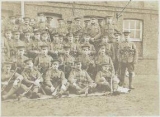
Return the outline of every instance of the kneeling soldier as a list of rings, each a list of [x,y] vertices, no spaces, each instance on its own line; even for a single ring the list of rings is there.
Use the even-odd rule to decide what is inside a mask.
[[[88,94],[88,90],[90,90],[96,87],[96,85],[87,72],[81,68],[82,66],[81,62],[78,58],[75,62],[75,69],[72,70],[68,79],[69,79],[70,84],[71,82],[70,86],[75,89],[77,94],[80,94],[85,93],[86,97]]]
[[[23,80],[23,76],[17,73],[16,70],[14,71],[11,70],[11,67],[12,63],[10,62],[5,62],[4,64],[4,68],[2,72],[2,76],[1,83],[2,87],[1,92],[2,96],[2,100],[4,100],[11,97],[12,95],[16,93],[17,95],[17,92],[21,85],[21,81]]]
[[[47,92],[47,94],[51,95],[52,94],[53,96],[60,97],[63,95],[61,94],[67,94],[68,96],[67,88],[68,90],[69,84],[70,83],[68,83],[66,78],[65,77],[64,72],[59,70],[58,68],[59,66],[59,61],[58,59],[54,59],[53,61],[52,59],[52,66],[46,73],[46,75],[44,79],[45,82],[44,86],[45,84],[45,88]]]
[[[119,81],[117,77],[115,77],[114,72],[114,71],[111,66],[111,65],[107,63],[103,63],[101,66],[101,70],[97,73],[96,78],[95,80],[99,87],[100,86],[104,86],[106,91],[106,89],[107,89],[111,90],[111,94],[112,92],[115,93],[118,87],[118,85]]]
[[[24,78],[23,82],[22,80],[22,85],[23,89],[27,90],[29,88],[31,89],[25,94],[29,93],[30,95],[30,97],[34,98],[41,97],[41,94],[39,93],[40,89],[40,82],[43,82],[43,78],[41,76],[40,72],[35,68],[34,68],[33,64],[32,59],[27,59],[25,62],[26,66],[26,70],[25,68],[23,72],[22,71],[22,75]]]

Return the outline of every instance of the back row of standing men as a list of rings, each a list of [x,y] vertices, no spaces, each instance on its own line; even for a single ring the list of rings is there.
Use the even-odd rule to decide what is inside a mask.
[[[108,16],[104,18],[98,18],[95,16],[91,16],[84,20],[85,25],[83,28],[80,22],[81,22],[81,18],[77,16],[74,20],[74,24],[72,21],[67,21],[67,25],[65,24],[63,19],[58,19],[59,25],[57,28],[53,28],[51,22],[53,18],[49,16],[47,21],[44,14],[40,13],[38,17],[40,22],[36,22],[35,20],[28,17],[23,17],[23,22],[21,17],[17,18],[17,20],[15,16],[11,16],[9,22],[4,25],[2,24],[2,63],[4,63],[4,72],[2,72],[2,82],[4,86],[8,87],[8,81],[11,76],[15,77],[14,81],[8,90],[9,92],[5,94],[3,98],[6,99],[7,98],[21,87],[22,89],[27,90],[29,86],[33,86],[33,94],[37,96],[39,91],[40,82],[43,82],[43,86],[47,94],[53,94],[59,90],[59,93],[56,94],[60,96],[67,91],[69,86],[74,89],[76,89],[76,92],[81,93],[86,92],[86,90],[94,88],[98,85],[106,86],[112,88],[110,81],[111,78],[113,78],[113,91],[116,91],[119,79],[120,81],[119,85],[124,86],[124,81],[126,70],[126,68],[129,73],[129,88],[133,89],[132,83],[132,79],[134,71],[134,65],[137,61],[137,51],[136,47],[134,43],[129,41],[130,32],[123,32],[124,36],[124,40],[122,40],[121,33],[116,29],[114,29],[114,25],[112,23],[112,17]],[[101,23],[104,19],[106,24]],[[16,73],[11,70],[11,69],[16,70]],[[118,76],[118,80],[115,76]]]

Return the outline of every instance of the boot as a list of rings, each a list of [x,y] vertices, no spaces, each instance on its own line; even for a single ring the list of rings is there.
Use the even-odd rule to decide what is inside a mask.
[[[132,73],[129,73],[129,89],[134,89],[134,87],[132,85]]]
[[[6,95],[2,96],[2,100],[5,100],[15,93],[17,90],[18,89],[12,88],[10,90]]]

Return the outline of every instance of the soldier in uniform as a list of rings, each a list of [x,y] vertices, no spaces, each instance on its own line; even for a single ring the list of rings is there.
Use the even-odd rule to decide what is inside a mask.
[[[14,16],[9,16],[9,21],[5,26],[5,30],[9,29],[13,31],[15,27],[17,27],[16,21],[16,17]]]
[[[99,45],[105,45],[105,49],[107,50],[105,50],[107,55],[111,57],[112,61],[115,61],[115,54],[114,47],[112,43],[109,43],[109,39],[108,35],[104,35],[102,38],[102,40]]]
[[[28,59],[28,57],[24,56],[25,50],[25,45],[20,43],[19,43],[16,48],[17,48],[17,54],[10,59],[14,62],[12,67],[14,68],[12,69],[16,69],[18,67],[17,71],[20,75],[23,70],[25,65],[24,66],[24,61]]]
[[[41,37],[41,32],[39,30],[35,30],[34,33],[33,46],[31,51],[30,49],[30,52],[31,56],[30,54],[31,58],[35,58],[38,54],[40,54],[41,47],[39,46],[42,44]]]
[[[101,64],[105,62],[106,63],[110,64],[112,70],[113,69],[114,71],[114,68],[112,60],[110,56],[106,55],[106,51],[105,48],[106,48],[104,44],[100,45],[100,46],[97,57],[95,58],[95,62],[97,66],[97,71],[101,70],[100,69]]]
[[[119,47],[120,63],[121,61],[120,66],[121,74],[120,81],[120,85],[122,85],[123,86],[125,82],[124,80],[125,78],[126,69],[128,69],[129,75],[129,89],[134,89],[134,87],[132,85],[132,81],[134,70],[134,64],[138,63],[137,62],[138,57],[138,53],[136,47],[134,43],[129,41],[130,37],[128,36],[130,36],[130,32],[126,31],[124,32],[123,32],[125,40],[125,41],[120,44]]]
[[[16,46],[20,44],[24,44],[24,41],[21,41],[20,38],[20,31],[16,31],[12,32],[13,34],[13,40],[11,44],[10,42],[11,48],[10,49],[11,53],[11,57],[16,55],[16,50],[17,52],[16,47]]]
[[[69,32],[68,31],[66,24],[65,26],[64,19],[60,18],[62,19],[58,19],[59,26],[56,30],[57,33],[62,35],[65,36],[67,36],[65,35]]]
[[[41,31],[48,29],[48,23],[45,21],[47,20],[45,15],[43,13],[39,13],[38,16],[38,22],[36,28],[37,29],[39,29]]]
[[[70,46],[71,50],[71,52],[70,52],[73,57],[77,57],[78,52],[80,51],[78,47],[74,42],[73,34],[72,33],[68,33],[67,36],[67,43],[65,44],[68,44]]]
[[[84,21],[85,25],[84,23],[83,34],[84,34],[88,32],[88,28],[90,20],[89,18],[85,19]]]
[[[15,71],[11,70],[12,62],[4,62],[4,64],[2,72],[1,86],[2,86],[1,90],[2,100],[5,100],[14,96],[14,97],[17,96],[18,94],[18,89],[20,89],[21,85],[21,81],[23,80],[23,76],[22,76]],[[15,96],[14,95],[15,93]]]
[[[34,61],[34,65],[38,68],[41,73],[43,73],[43,75],[44,77],[46,72],[51,66],[52,57],[48,55],[48,45],[44,44],[42,44],[41,46],[40,44],[41,50],[41,54],[40,54],[36,57]]]
[[[6,49],[6,52],[9,59],[11,55],[11,49],[13,46],[12,32],[9,28],[8,30],[5,30],[4,36],[2,40],[2,47],[3,45]]]
[[[104,62],[104,63],[101,64],[101,70],[97,73],[95,81],[97,83],[98,87],[104,86],[105,90],[110,89],[108,90],[113,90],[113,93],[116,93],[118,86],[119,80],[116,76],[115,78],[114,70],[111,68],[110,64]]]
[[[119,76],[119,63],[120,65],[119,60],[119,55],[118,54],[120,53],[118,53],[120,42],[121,44],[121,36],[120,38],[121,34],[120,32],[116,32],[114,33],[115,37],[115,42],[113,44],[115,56],[115,60],[113,61],[116,75]]]
[[[94,45],[97,50],[97,46],[99,43],[100,42],[101,30],[98,24],[97,23],[97,19],[94,17],[91,18],[91,23],[88,27],[88,34],[89,34],[91,38],[90,42],[91,41]]]
[[[88,95],[89,91],[93,90],[96,86],[96,84],[91,78],[87,72],[88,71],[83,70],[82,67],[81,61],[78,59],[76,59],[75,62],[75,69],[73,69],[70,73],[68,80],[69,80],[71,89],[76,91],[77,94],[81,94],[85,93],[86,97]]]
[[[24,37],[25,49],[26,47],[25,51],[25,55],[29,57],[32,57],[31,52],[33,49],[33,39],[31,38],[31,34],[28,30],[27,32],[24,32]]]
[[[31,18],[27,17],[22,18],[24,19],[24,24],[20,26],[20,29],[19,29],[22,34],[27,31],[33,32],[33,29],[30,25],[30,19]]]
[[[104,27],[104,21],[103,23],[104,18],[102,17],[98,17],[98,23],[101,30],[101,34],[102,36],[106,34],[105,33],[104,30],[105,32]],[[101,37],[100,36],[100,38],[101,38]]]
[[[77,17],[75,18],[74,19],[73,31],[73,35],[74,34],[78,32],[80,35],[81,36],[83,32],[83,29],[81,25],[81,20],[80,22],[81,18],[79,17]]]
[[[90,39],[91,39],[90,35],[87,33],[86,32],[83,36],[84,42],[83,41],[82,46],[84,44],[88,44],[90,47],[90,53],[91,55],[95,55],[96,54],[96,50],[93,44],[90,43]]]
[[[58,33],[54,33],[53,35],[52,33],[53,41],[51,43],[51,48],[49,52],[49,56],[50,55],[53,57],[57,57],[61,54],[63,53],[63,43],[60,43],[59,34]]]
[[[36,67],[35,69],[32,61],[32,59],[28,58],[30,59],[27,59],[24,61],[26,68],[23,70],[22,75],[24,79],[23,78],[22,85],[23,89],[27,90],[28,88],[32,88],[27,92],[29,93],[29,97],[32,98],[37,98],[41,97],[40,88],[41,87],[40,83],[44,82],[43,81],[42,75],[41,74]]]
[[[73,33],[73,29],[72,22],[73,21],[69,20],[68,19],[67,24],[68,33]]]
[[[93,73],[95,73],[94,69],[95,71],[95,64],[94,59],[90,54],[90,45],[86,43],[81,46],[82,50],[82,51],[81,55],[78,56],[80,60],[82,65],[82,69],[83,69],[88,72],[91,77],[92,77],[96,74]]]
[[[74,64],[75,58],[71,55],[70,54],[70,46],[68,45],[64,45],[63,49],[64,47],[64,54],[61,56],[59,58],[61,66],[60,66],[63,71],[64,71],[66,79],[67,78],[68,79],[70,71],[72,70]]]
[[[60,97],[68,90],[69,84],[66,78],[65,79],[65,75],[64,72],[58,69],[59,67],[59,60],[57,59],[53,59],[52,62],[52,67],[48,70],[44,79],[45,84],[45,88],[48,94],[51,95]]]
[[[48,45],[50,51],[51,48],[51,46],[50,42],[51,42],[49,33],[46,31],[42,31],[41,35],[41,39],[42,43],[44,43]]]

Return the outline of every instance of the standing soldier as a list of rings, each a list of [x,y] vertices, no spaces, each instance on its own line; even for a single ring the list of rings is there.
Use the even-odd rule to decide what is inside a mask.
[[[64,20],[65,19],[58,19],[59,26],[56,30],[57,33],[62,35],[65,36],[66,36],[66,35],[68,32],[67,26],[65,25]]]
[[[83,29],[81,25],[81,20],[80,22],[81,18],[79,17],[77,17],[75,18],[74,19],[73,32],[73,34],[77,33],[81,34],[79,35],[81,36],[83,32]]]
[[[100,39],[104,34],[105,36],[105,32],[103,31],[105,31],[104,28],[104,21],[103,23],[104,18],[102,17],[98,17],[98,23],[101,30],[101,35]]]
[[[41,54],[39,54],[35,59],[34,64],[39,70],[41,74],[42,72],[44,77],[46,72],[51,66],[51,63],[52,57],[48,55],[48,45],[44,44],[43,44],[39,47],[41,47]]]
[[[89,27],[88,28],[88,34],[89,34],[91,38],[90,42],[91,41],[94,45],[97,50],[97,45],[98,45],[100,41],[101,31],[99,25],[97,23],[97,19],[94,17],[91,18],[91,23]]]
[[[5,24],[5,30],[9,29],[13,31],[15,28],[16,27],[17,27],[16,21],[16,17],[14,16],[10,16],[9,18],[9,22]]]
[[[16,97],[18,94],[18,90],[21,86],[21,81],[23,80],[23,76],[22,76],[15,71],[11,70],[12,62],[5,62],[3,66],[2,73],[1,86],[2,86],[1,90],[2,100],[7,100],[5,99],[13,97],[14,94],[17,94]]]
[[[40,92],[39,94],[40,90],[40,86],[41,88],[40,83],[44,82],[43,81],[43,79],[39,71],[35,68],[34,68],[33,64],[32,59],[28,59],[24,61],[25,63],[26,68],[23,70],[22,75],[24,79],[23,79],[22,83],[22,87],[26,90],[31,87],[31,88],[28,92],[30,96],[28,97],[35,98],[40,98],[41,96]],[[27,93],[26,94],[27,96]]]
[[[68,79],[70,71],[72,70],[74,64],[75,58],[71,55],[70,54],[70,46],[68,45],[64,45],[64,55],[59,57],[61,59],[59,59],[61,63],[61,70],[62,68],[65,74],[65,77]]]
[[[115,56],[115,61],[113,61],[116,75],[119,76],[119,63],[120,65],[119,59],[119,55],[118,54],[120,53],[118,53],[120,42],[121,44],[121,36],[120,38],[121,34],[122,33],[116,32],[114,33],[115,37],[115,42],[113,44]]]
[[[30,19],[31,18],[27,17],[22,18],[24,19],[24,24],[20,26],[20,31],[23,35],[23,33],[28,31],[33,32],[33,29],[30,25]]]
[[[25,44],[19,43],[16,48],[17,48],[17,54],[10,59],[14,62],[13,67],[13,69],[16,69],[18,66],[17,72],[21,74],[22,70],[23,72],[24,66],[24,61],[28,59],[28,57],[24,56],[25,50],[25,46],[23,45]]]
[[[84,20],[85,25],[84,23],[83,34],[84,34],[88,32],[88,28],[90,20],[89,18],[85,19]]]
[[[71,71],[68,79],[70,83],[70,86],[73,90],[74,88],[77,94],[81,94],[85,93],[86,97],[88,94],[89,89],[91,91],[94,87],[95,89],[96,85],[95,83],[91,78],[87,72],[88,71],[83,70],[82,67],[81,61],[78,59],[76,59],[75,64],[75,69],[74,69]]]
[[[39,13],[38,16],[38,22],[36,28],[40,30],[40,31],[48,29],[48,25],[46,21],[47,20],[45,15],[43,13]]]
[[[130,32],[126,31],[124,32],[123,32],[125,40],[125,41],[120,44],[119,48],[120,62],[121,62],[120,65],[121,74],[120,81],[120,85],[122,85],[123,86],[125,82],[124,80],[125,78],[126,69],[128,69],[129,75],[129,89],[134,89],[132,85],[132,81],[134,70],[134,64],[138,63],[137,62],[138,57],[138,53],[136,47],[134,43],[129,41],[130,37],[128,36],[130,36]]]
[[[32,18],[31,17],[29,25],[31,26],[33,30],[37,28],[36,26],[37,24],[36,19]]]
[[[72,22],[73,21],[69,20],[67,22],[67,28],[69,33],[73,33],[73,29]]]
[[[53,59],[52,62],[52,67],[48,70],[44,79],[45,84],[45,88],[48,94],[55,96],[61,97],[65,92],[66,94],[67,89],[68,91],[69,84],[66,78],[65,77],[64,72],[59,70],[58,68],[59,66],[59,60],[57,59]]]

